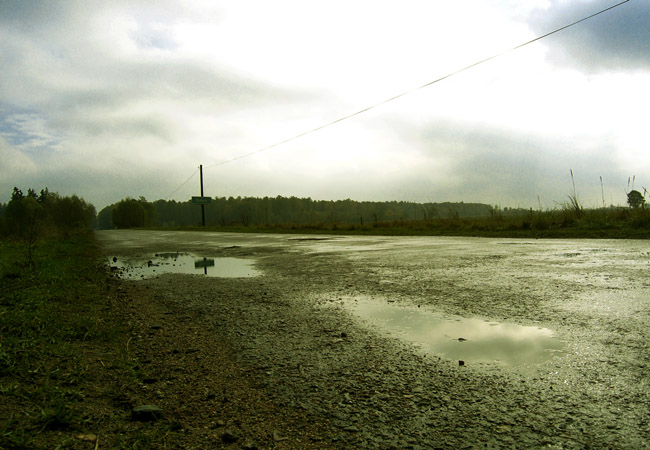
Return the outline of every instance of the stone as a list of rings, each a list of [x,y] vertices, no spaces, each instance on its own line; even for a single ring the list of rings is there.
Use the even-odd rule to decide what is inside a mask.
[[[131,412],[132,420],[144,422],[157,420],[162,417],[163,410],[159,406],[153,405],[143,405],[133,408]]]
[[[258,450],[259,448],[259,447],[256,442],[252,441],[248,441],[241,447],[245,450]]]
[[[220,428],[226,426],[226,422],[220,419],[218,419],[213,423],[212,428]]]
[[[282,435],[277,431],[274,431],[273,434],[273,440],[277,442],[288,440],[288,438]]]
[[[97,435],[89,433],[87,434],[77,434],[75,437],[80,440],[88,442],[93,442],[93,443],[97,441]]]
[[[225,430],[221,435],[221,440],[225,443],[232,443],[236,442],[239,438],[239,437],[234,431],[230,430]]]

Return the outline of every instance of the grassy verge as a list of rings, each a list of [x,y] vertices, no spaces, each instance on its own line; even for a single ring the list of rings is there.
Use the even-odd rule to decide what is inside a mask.
[[[48,238],[37,242],[32,265],[28,264],[27,246],[22,242],[0,241],[0,380],[0,449],[67,448],[94,448],[89,434],[113,425],[116,418],[124,424],[128,422],[128,416],[120,405],[120,384],[128,384],[135,379],[135,361],[124,348],[125,326],[115,312],[114,297],[107,294],[111,287],[99,257],[100,251],[91,234],[81,234],[64,239]]]
[[[277,402],[257,386],[250,369],[239,367],[227,343],[217,332],[212,320],[184,308],[170,307],[161,292],[135,283],[119,281],[106,272],[100,251],[92,235],[77,235],[65,239],[43,238],[34,248],[33,265],[28,262],[28,248],[24,242],[0,241],[0,449],[73,449],[258,448],[256,442],[264,443],[261,448],[330,448],[319,439],[305,446],[275,439],[272,430],[291,430],[297,436],[321,436],[332,427],[318,418],[305,419],[300,411]],[[164,414],[155,421],[133,420],[133,407],[148,404],[161,406]]]
[[[506,237],[511,238],[601,238],[624,239],[650,239],[650,210],[644,209],[612,208],[587,210],[568,205],[562,209],[547,211],[530,211],[524,215],[509,216],[496,213],[493,217],[473,218],[441,218],[426,220],[394,221],[365,224],[335,222],[331,223],[297,224],[273,224],[194,227],[181,227],[176,229],[203,231],[279,233],[382,235],[407,236],[411,235],[426,236]]]
[[[2,331],[0,345],[0,383],[6,403],[1,413],[0,442],[3,448],[28,448],[38,442],[38,435],[47,431],[82,427],[85,420],[78,406],[85,396],[83,381],[88,375],[89,368],[79,350],[80,344],[107,339],[119,331],[117,325],[103,323],[100,303],[93,301],[101,297],[97,287],[101,271],[88,270],[88,265],[96,265],[94,248],[85,241],[89,237],[77,237],[66,241],[48,240],[40,242],[33,269],[28,262],[24,243],[0,241],[0,277],[3,287],[0,297],[0,327]]]

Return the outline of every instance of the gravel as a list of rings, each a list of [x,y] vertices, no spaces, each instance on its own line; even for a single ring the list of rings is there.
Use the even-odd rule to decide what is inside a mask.
[[[484,249],[484,240],[481,248],[460,253],[427,253],[427,265],[417,264],[415,256],[423,249],[389,249],[380,257],[376,251],[351,251],[293,243],[285,246],[214,246],[206,256],[251,258],[263,275],[250,278],[218,278],[190,275],[166,274],[131,283],[146,291],[160,308],[152,333],[166,333],[166,346],[183,343],[190,348],[166,349],[172,357],[195,349],[202,359],[210,353],[199,340],[188,343],[188,326],[173,330],[182,321],[227,350],[248,390],[261,396],[254,411],[246,408],[248,400],[241,388],[214,393],[218,404],[240,404],[237,413],[219,406],[209,413],[214,429],[221,429],[221,442],[236,448],[357,448],[361,449],[508,448],[650,448],[650,394],[647,371],[650,358],[647,326],[649,285],[638,261],[626,268],[601,258],[600,265],[583,258],[584,244],[567,243],[529,252],[521,242]],[[417,303],[440,312],[549,327],[566,343],[566,351],[541,365],[523,368],[463,362],[434,355],[377,327],[359,320],[349,308],[359,297],[409,304]],[[159,241],[126,249],[106,241],[106,257],[144,257],[163,250]],[[205,361],[186,362],[183,367],[199,376]],[[207,390],[219,371],[209,367],[204,382]],[[172,396],[162,408],[173,413],[177,396]],[[152,382],[151,390],[164,381],[165,371],[159,363],[161,376]],[[582,247],[576,258],[562,247]],[[201,252],[200,246],[189,247],[177,250]],[[611,253],[610,260],[620,262],[620,255]]]

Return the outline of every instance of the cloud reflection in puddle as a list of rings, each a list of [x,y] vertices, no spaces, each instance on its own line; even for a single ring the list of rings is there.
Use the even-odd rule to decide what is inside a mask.
[[[378,300],[364,299],[357,299],[350,306],[351,310],[361,318],[403,339],[417,344],[429,353],[450,359],[476,363],[496,363],[508,366],[514,366],[526,364],[539,364],[552,358],[565,347],[563,342],[555,338],[552,330],[545,328],[507,323],[488,322],[480,319],[459,317],[451,318],[443,318],[423,308],[407,307]]]

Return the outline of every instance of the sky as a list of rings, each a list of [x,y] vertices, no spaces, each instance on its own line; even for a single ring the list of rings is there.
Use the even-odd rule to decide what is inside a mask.
[[[295,196],[323,200],[350,199],[363,201],[478,202],[507,207],[558,209],[573,192],[572,171],[579,200],[587,207],[625,204],[627,190],[650,188],[650,129],[647,110],[650,103],[650,0],[631,0],[607,12],[461,72],[454,72],[618,3],[614,0],[465,0],[461,2],[416,1],[266,0],[217,1],[133,0],[93,1],[0,0],[0,202],[7,203],[14,186],[81,196],[99,210],[126,197],[185,201],[201,192],[198,167],[202,164],[205,196]],[[318,130],[322,126],[375,105],[367,111]],[[424,84],[455,74],[420,89]]]

